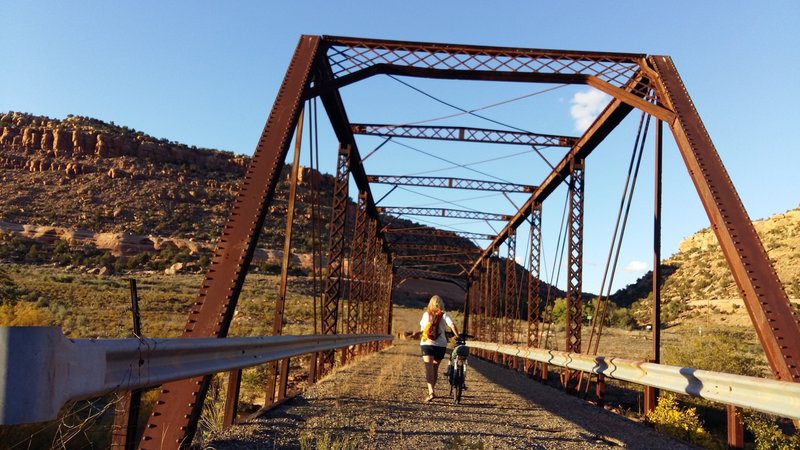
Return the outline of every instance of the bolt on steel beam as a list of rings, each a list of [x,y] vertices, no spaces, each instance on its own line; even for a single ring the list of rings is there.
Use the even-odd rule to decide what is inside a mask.
[[[391,206],[387,207],[377,207],[378,211],[386,214],[443,217],[483,220],[488,220],[505,221],[509,220],[511,216],[500,214],[475,211],[440,208],[410,207],[396,207]]]
[[[387,137],[395,137],[437,140],[506,144],[542,147],[571,147],[577,141],[577,137],[513,131],[463,127],[369,124],[352,124],[352,130],[354,134],[369,135]]]
[[[495,181],[447,177],[434,177],[391,175],[368,175],[367,178],[370,183],[382,184],[430,187],[489,191],[504,192],[516,192],[529,193],[535,190],[537,186]]]

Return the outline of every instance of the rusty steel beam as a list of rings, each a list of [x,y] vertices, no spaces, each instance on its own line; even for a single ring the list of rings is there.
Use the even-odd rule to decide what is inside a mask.
[[[573,165],[570,177],[569,202],[567,283],[566,296],[567,307],[566,314],[566,337],[565,352],[581,353],[582,296],[583,234],[584,178],[585,164],[584,160],[576,160]]]
[[[351,290],[350,301],[348,313],[348,333],[367,332],[363,328],[362,308],[365,302],[365,272],[367,263],[366,259],[367,253],[366,243],[367,237],[366,193],[360,192],[358,196],[355,218],[354,233],[352,241],[350,288]],[[347,353],[348,359],[352,359],[355,355],[355,348],[350,348]]]
[[[450,209],[444,208],[408,207],[398,207],[391,206],[387,207],[378,207],[378,211],[387,214],[425,216],[440,217],[459,218],[481,220],[490,220],[505,221],[509,220],[511,216],[500,214],[475,211]]]
[[[388,137],[395,137],[436,140],[523,145],[541,147],[571,147],[577,141],[577,137],[544,134],[527,132],[488,129],[464,127],[440,126],[395,125],[381,124],[352,124],[352,130],[354,134]]]
[[[511,230],[519,227],[530,215],[531,205],[535,202],[543,203],[548,196],[569,177],[573,160],[581,160],[586,158],[623,120],[632,111],[632,106],[619,99],[613,99],[610,103],[581,137],[576,145],[562,159],[534,192],[531,197],[519,210],[494,239],[484,252],[482,259],[489,258],[494,252],[505,240]],[[648,86],[639,79],[634,79],[626,91],[638,91],[641,86]],[[478,268],[477,263],[469,270],[472,274]]]
[[[455,254],[438,254],[416,255],[396,255],[394,258],[395,262],[399,263],[407,261],[438,262],[459,263],[471,263],[475,259],[465,254]]]
[[[426,236],[450,238],[459,237],[467,239],[482,240],[493,240],[495,236],[477,233],[457,231],[452,231],[442,230],[434,228],[425,227],[423,228],[388,228],[383,231],[387,234],[398,234]]]
[[[239,295],[270,203],[272,199],[291,140],[291,133],[296,123],[302,104],[303,93],[311,81],[312,68],[317,57],[320,37],[302,36],[293,56],[246,173],[197,298],[190,313],[184,331],[184,337],[226,337]],[[172,449],[188,446],[195,432],[211,377],[205,376],[164,384],[140,444],[141,449],[161,448]]]
[[[541,316],[541,261],[541,252],[542,246],[541,237],[542,215],[542,205],[534,202],[531,206],[530,248],[529,261],[528,292],[527,342],[528,347],[540,347],[539,335]]]
[[[507,250],[505,278],[505,303],[503,337],[502,342],[510,344],[514,342],[514,322],[516,314],[516,264],[515,260],[516,254],[516,229],[506,241],[507,246]]]
[[[282,335],[288,278],[288,273],[291,250],[296,200],[297,185],[299,177],[300,157],[304,114],[301,110],[296,129],[292,168],[290,176],[287,215],[284,233],[284,242],[278,291],[278,295],[275,305],[272,328],[272,335]],[[288,369],[288,365],[274,360],[268,364],[268,377],[266,391],[265,406],[281,400],[280,392],[286,392],[285,381],[289,375],[282,372]],[[237,385],[235,390],[228,389],[228,402],[233,402],[231,407],[233,415],[230,419],[226,417],[226,421],[233,425],[235,421],[239,390]],[[230,379],[239,383],[241,379],[241,368],[238,375],[231,374]]]
[[[342,293],[342,284],[345,253],[345,234],[347,218],[347,209],[349,181],[350,146],[341,146],[338,152],[333,198],[332,214],[330,224],[330,237],[327,281],[323,296],[322,319],[322,334],[337,334],[339,303]],[[328,351],[322,354],[323,373],[330,371],[334,364],[334,351]]]
[[[475,247],[463,247],[447,245],[425,244],[403,243],[389,243],[390,250],[411,250],[434,251],[471,254],[472,253],[481,253],[482,249]]]
[[[532,192],[537,188],[535,186],[512,183],[447,177],[433,177],[413,176],[391,175],[367,175],[368,182],[379,184],[403,185],[442,188],[464,189],[503,192]]]
[[[114,421],[112,427],[112,435],[111,448],[118,450],[134,450],[136,447],[136,440],[138,417],[141,404],[141,390],[132,390],[121,393],[121,398],[115,408]],[[142,335],[138,293],[136,280],[132,278],[129,282],[131,301],[131,306],[133,325],[132,329],[134,336],[141,337]]]
[[[624,86],[643,63],[645,55],[641,54],[551,50],[393,41],[343,37],[324,36],[327,58],[336,82],[328,86],[319,86],[320,91],[346,85],[380,73],[436,78],[557,83],[585,83],[585,76],[593,76],[614,86]]]
[[[800,325],[794,315],[787,295],[752,224],[731,181],[671,59],[665,56],[655,56],[648,59],[659,76],[655,83],[668,107],[676,112],[678,118],[669,124],[681,154],[725,256],[770,365],[774,377],[779,380],[800,382]]]

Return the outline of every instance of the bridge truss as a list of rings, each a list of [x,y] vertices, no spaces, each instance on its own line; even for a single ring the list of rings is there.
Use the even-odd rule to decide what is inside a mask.
[[[656,119],[659,131],[665,124],[673,136],[741,294],[776,379],[800,382],[800,330],[785,292],[671,59],[667,56],[526,49],[392,41],[326,36],[302,36],[294,53],[203,282],[184,329],[184,337],[227,337],[249,266],[291,144],[293,130],[301,127],[305,101],[320,100],[338,142],[325,288],[322,294],[320,330],[326,334],[391,332],[392,290],[409,278],[428,278],[457,283],[465,289],[464,329],[481,341],[513,343],[519,333],[520,304],[527,304],[527,325],[523,342],[532,347],[543,346],[540,279],[542,204],[564,182],[569,190],[567,256],[567,330],[564,350],[576,353],[585,351],[581,338],[585,174],[592,172],[586,158],[635,108]],[[378,75],[458,80],[589,85],[611,96],[611,102],[581,136],[575,137],[456,127],[423,127],[350,124],[340,89]],[[367,177],[354,133],[374,134],[389,138],[432,139],[565,148],[566,152],[542,180],[531,180],[528,200],[512,215],[408,206],[392,209],[377,206],[369,184],[387,180]],[[164,384],[140,445],[141,449],[188,447],[194,434],[211,379],[207,376]],[[387,234],[412,239],[426,233],[429,245],[452,246],[457,233],[427,227],[405,230],[386,214],[435,214],[506,223],[495,235],[474,234],[474,238],[491,238],[481,252],[413,254],[421,249],[394,247],[387,243]],[[520,271],[515,264],[518,227],[531,222],[529,272]],[[347,349],[338,356],[332,351],[323,352],[311,362],[312,378],[353,357],[356,349]],[[569,391],[584,379],[566,370],[561,379]],[[394,183],[441,183],[437,180],[396,176]],[[459,183],[474,189],[491,186],[490,181],[468,180]],[[542,374],[546,366],[526,363],[524,369]],[[273,391],[286,382],[271,380],[271,400],[281,397]],[[281,333],[280,308],[276,308],[274,334]],[[229,424],[236,409],[236,395],[229,399]],[[292,216],[287,223],[287,243],[291,242]],[[484,351],[483,356],[500,362],[500,355]],[[349,194],[358,199],[355,207],[348,207]],[[657,340],[659,319],[655,312],[654,331]],[[502,356],[503,362],[513,366],[517,362]],[[655,236],[661,234],[658,221],[654,226]],[[285,380],[283,369],[275,369],[275,373]]]

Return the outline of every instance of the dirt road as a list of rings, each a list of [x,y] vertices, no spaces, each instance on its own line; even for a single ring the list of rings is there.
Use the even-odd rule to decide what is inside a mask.
[[[211,442],[207,448],[224,449],[326,448],[435,449],[461,448],[484,449],[556,449],[625,448],[670,449],[694,448],[656,434],[652,429],[530,380],[522,375],[472,358],[467,376],[468,389],[459,405],[446,396],[449,390],[444,379],[437,387],[437,395],[443,396],[428,404],[423,401],[426,395],[422,363],[416,341],[396,341],[394,346],[380,353],[372,355],[327,377],[303,394],[260,418],[238,426]]]

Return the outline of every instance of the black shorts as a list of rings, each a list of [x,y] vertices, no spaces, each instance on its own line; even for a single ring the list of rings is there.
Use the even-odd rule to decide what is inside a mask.
[[[438,362],[444,358],[446,350],[446,347],[443,347],[431,345],[421,345],[421,353],[423,356],[428,355],[433,356],[434,360]]]

